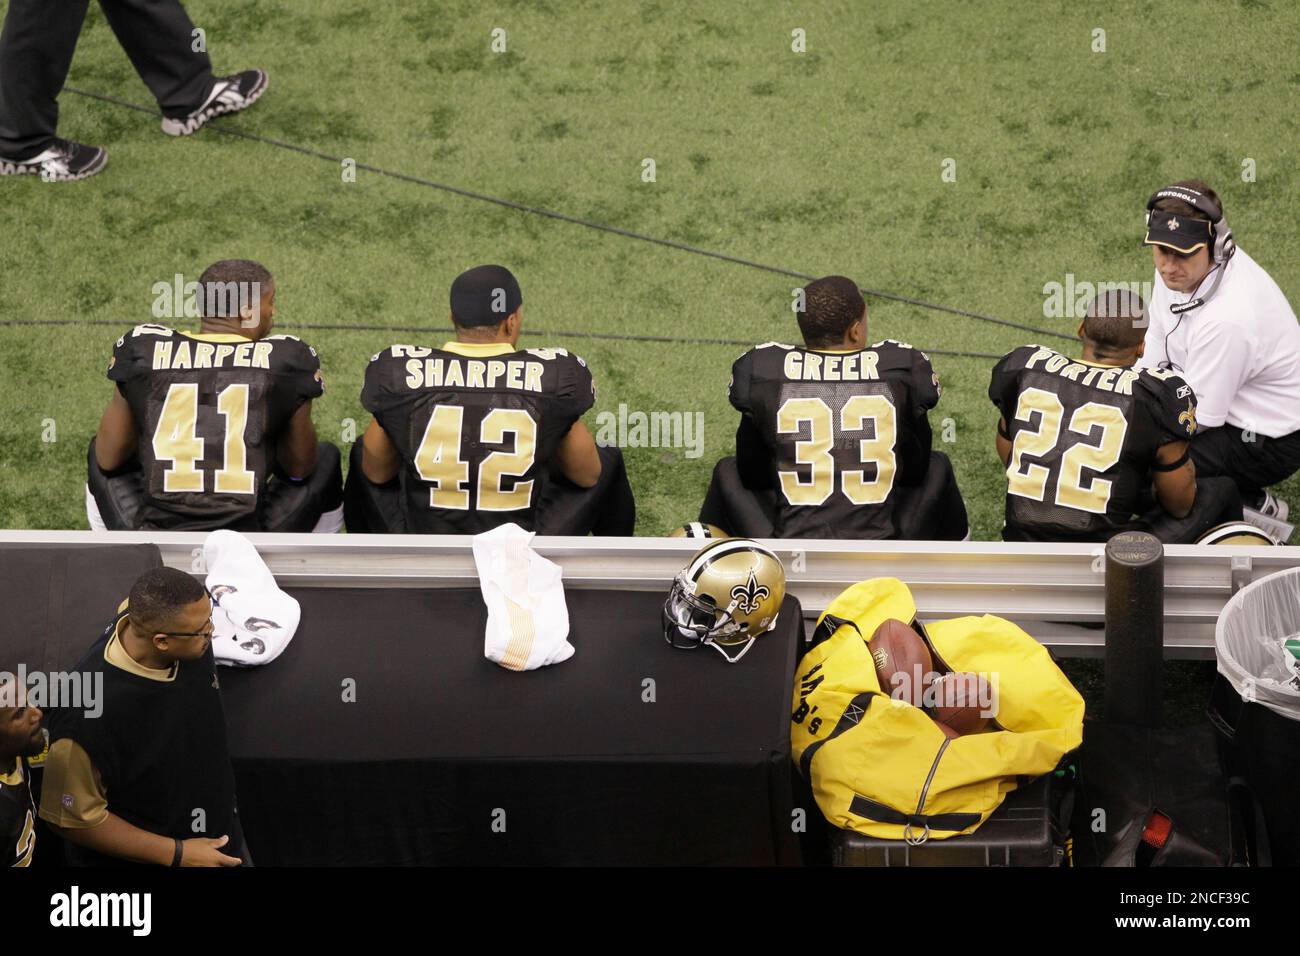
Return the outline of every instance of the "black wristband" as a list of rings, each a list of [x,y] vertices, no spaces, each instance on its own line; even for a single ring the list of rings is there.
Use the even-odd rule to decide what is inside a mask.
[[[1157,461],[1153,463],[1152,470],[1159,472],[1169,472],[1177,470],[1189,460],[1190,454],[1190,442],[1184,452],[1177,460],[1169,464],[1162,464]]]
[[[1005,428],[1002,420],[999,420],[997,427],[997,434],[1004,439],[1009,441],[1011,440],[1011,436]]]
[[[174,841],[175,845],[173,857],[170,866],[173,867],[180,867],[183,853],[183,845],[181,840],[175,839]]]

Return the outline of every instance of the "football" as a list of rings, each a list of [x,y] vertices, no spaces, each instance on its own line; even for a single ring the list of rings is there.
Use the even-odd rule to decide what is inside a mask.
[[[980,712],[991,708],[992,699],[990,683],[983,675],[963,672],[944,674],[935,680],[930,695],[934,701],[933,716],[936,721],[951,728],[958,735],[979,733],[989,729],[990,721]]]
[[[947,738],[955,738],[961,736],[958,732],[951,727],[935,719],[934,724],[941,729]]]
[[[925,689],[932,675],[932,658],[926,644],[910,625],[897,619],[888,619],[880,624],[868,642],[882,691],[897,699],[904,700],[920,708]]]

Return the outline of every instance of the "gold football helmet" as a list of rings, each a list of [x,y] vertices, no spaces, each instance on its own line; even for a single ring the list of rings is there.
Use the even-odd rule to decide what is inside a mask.
[[[715,525],[698,522],[690,522],[672,530],[667,536],[677,538],[723,539],[730,537],[727,532]]]
[[[1210,529],[1199,537],[1196,544],[1219,545],[1266,546],[1274,546],[1278,543],[1263,530],[1243,521],[1233,521],[1218,525]]]
[[[785,594],[785,573],[779,558],[770,550],[749,539],[728,538],[707,543],[676,577],[664,606],[663,619],[665,639],[674,647],[691,649],[704,645],[712,646],[731,663],[739,662],[758,637],[775,626]]]

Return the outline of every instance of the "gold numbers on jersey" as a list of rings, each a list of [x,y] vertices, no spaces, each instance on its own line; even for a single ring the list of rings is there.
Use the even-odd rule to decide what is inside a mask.
[[[173,463],[163,472],[163,489],[164,493],[201,492],[205,491],[205,476],[196,463],[205,458],[205,442],[197,434],[198,402],[198,383],[174,383],[169,387],[152,441],[155,459]],[[223,467],[215,472],[214,490],[219,493],[251,494],[255,492],[255,474],[247,468],[247,451],[244,435],[249,411],[249,385],[233,384],[218,393],[218,410],[226,420],[226,435],[223,442],[224,456]]]
[[[534,481],[518,482],[509,492],[502,489],[502,477],[521,477],[533,467],[536,449],[536,423],[525,410],[496,408],[481,421],[480,441],[485,444],[504,444],[506,432],[514,435],[514,452],[494,451],[485,458],[480,467],[478,506],[481,511],[509,511],[525,509],[530,507]]]
[[[502,479],[508,477],[520,478],[533,467],[535,461],[537,424],[525,410],[497,408],[489,412],[481,421],[479,441],[485,444],[503,444],[508,433],[514,435],[514,448],[510,451],[492,451],[480,463],[477,486],[479,509],[489,511],[513,511],[530,508],[534,481],[520,482],[508,491],[502,489]],[[430,507],[468,511],[470,504],[468,486],[470,479],[470,464],[461,457],[464,408],[452,405],[436,405],[431,416],[415,458],[416,469],[422,479],[435,485],[430,491]]]
[[[1087,439],[1091,437],[1094,427],[1101,428],[1100,442],[1095,446],[1080,440],[1066,451],[1062,459],[1061,474],[1056,496],[1056,504],[1099,514],[1105,514],[1111,496],[1112,482],[1094,477],[1086,488],[1082,481],[1082,470],[1087,468],[1096,472],[1106,472],[1119,461],[1128,424],[1120,409],[1108,404],[1090,402],[1076,409],[1067,428]]]
[[[859,444],[859,459],[863,462],[874,461],[876,465],[876,477],[870,481],[865,480],[865,472],[861,470],[841,472],[842,491],[855,506],[884,503],[892,487],[896,470],[896,457],[894,449],[896,438],[895,408],[884,395],[855,395],[841,408],[841,432],[859,432],[865,430],[865,423],[869,418],[873,423],[874,438],[861,440]]]
[[[808,439],[795,441],[795,463],[809,468],[809,478],[803,481],[798,471],[779,471],[778,476],[787,502],[792,505],[819,506],[831,496],[836,484],[833,452],[835,419],[831,408],[819,397],[788,398],[777,412],[777,433],[785,435],[798,435],[804,422],[808,425]],[[840,490],[854,505],[880,504],[891,492],[896,470],[896,420],[894,405],[884,395],[854,395],[840,408],[839,427],[841,434],[866,431],[866,421],[872,421],[874,437],[859,440],[859,460],[862,464],[875,463],[875,478],[869,481],[865,477],[865,469],[841,471]]]
[[[1071,416],[1067,430],[1088,440],[1096,427],[1101,429],[1097,445],[1082,440],[1074,441],[1062,456],[1054,499],[1055,505],[1100,514],[1107,512],[1113,482],[1094,477],[1085,487],[1083,479],[1083,468],[1104,473],[1120,460],[1128,423],[1118,407],[1102,403],[1090,402],[1077,408]],[[1038,501],[1045,501],[1050,471],[1043,465],[1024,462],[1025,456],[1042,458],[1058,446],[1065,407],[1055,394],[1041,389],[1027,388],[1021,393],[1015,415],[1017,421],[1031,425],[1034,411],[1041,415],[1037,431],[1026,428],[1017,430],[1008,467],[1008,493]]]
[[[418,473],[423,480],[435,484],[430,491],[430,507],[456,510],[469,510],[469,493],[466,487],[469,477],[469,464],[460,458],[461,436],[464,410],[461,406],[437,405],[431,415],[414,461]]]
[[[790,398],[780,406],[777,416],[777,434],[799,434],[803,422],[809,425],[809,439],[795,441],[795,464],[810,466],[810,479],[803,481],[797,471],[779,471],[778,476],[787,501],[792,505],[820,505],[828,499],[834,488],[834,460],[831,453],[833,442],[831,409],[821,398]]]
[[[218,400],[218,410],[226,420],[226,431],[223,467],[215,473],[214,490],[219,493],[253,494],[255,490],[255,474],[246,468],[247,454],[244,437],[249,407],[249,386],[245,384],[232,384],[221,391]]]
[[[204,488],[204,475],[196,468],[196,462],[204,457],[204,442],[197,434],[198,383],[175,383],[169,387],[153,438],[153,453],[157,460],[169,460],[174,464],[163,473],[163,489],[166,493],[189,492],[202,492]]]

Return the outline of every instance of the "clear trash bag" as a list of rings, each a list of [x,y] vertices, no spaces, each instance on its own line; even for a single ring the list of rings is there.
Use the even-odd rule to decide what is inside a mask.
[[[1235,594],[1224,607],[1216,624],[1216,652],[1218,669],[1245,701],[1258,703],[1289,719],[1300,721],[1300,661],[1290,649],[1300,636],[1300,567],[1281,571],[1254,582]]]

